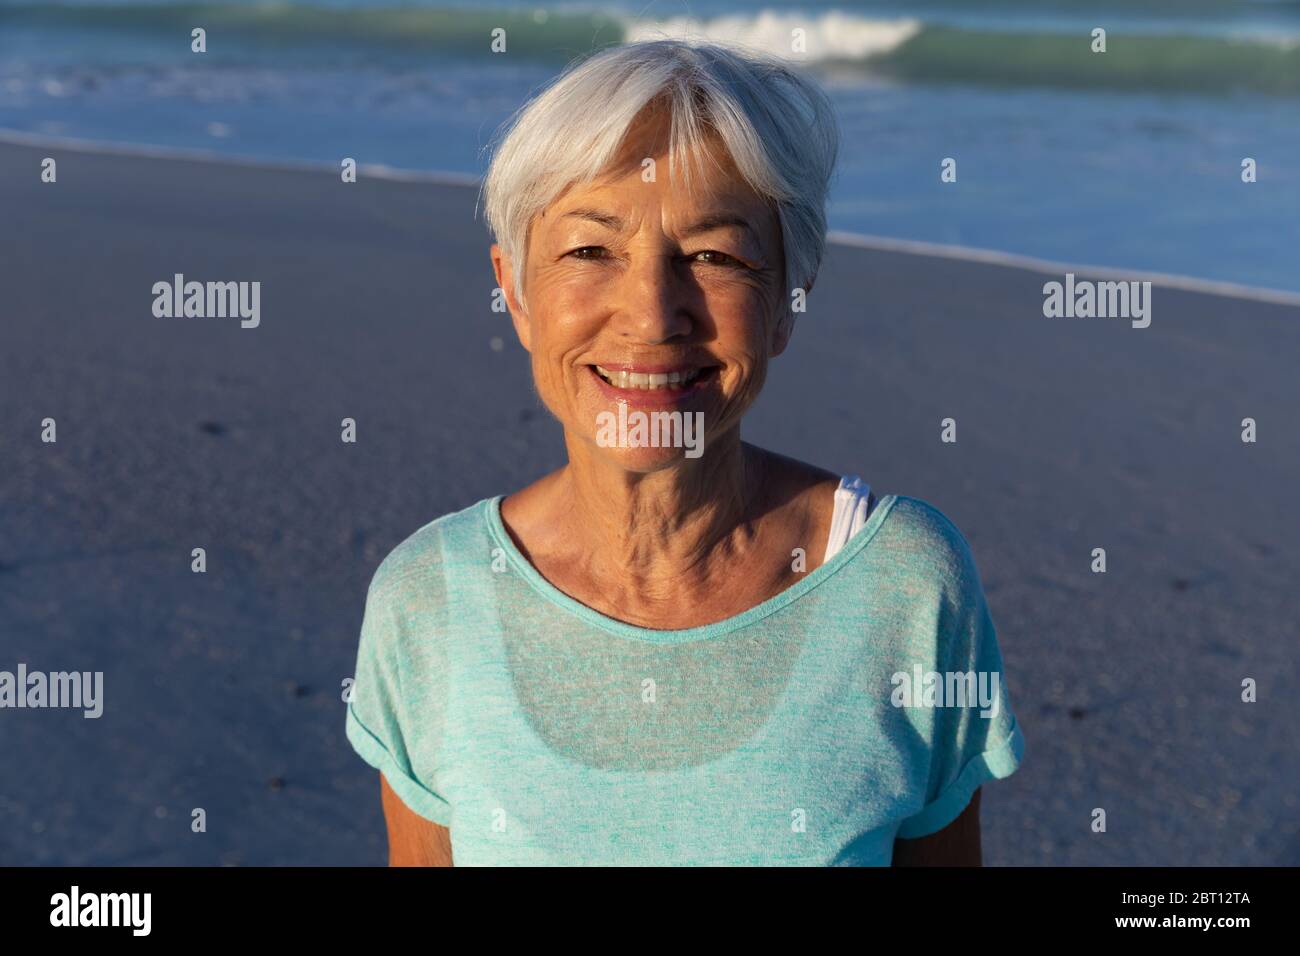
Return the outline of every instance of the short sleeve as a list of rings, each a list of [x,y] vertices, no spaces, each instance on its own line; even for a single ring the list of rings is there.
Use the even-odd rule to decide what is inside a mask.
[[[957,535],[960,546],[954,564],[949,610],[941,617],[944,625],[936,655],[938,673],[945,678],[944,706],[935,709],[927,799],[921,810],[903,822],[896,834],[899,838],[914,839],[932,834],[946,827],[962,813],[979,787],[990,780],[1008,777],[1020,766],[1024,751],[1023,733],[1012,710],[994,623],[968,545]]]
[[[368,592],[360,638],[356,671],[346,715],[346,736],[358,754],[369,764],[380,771],[393,790],[412,811],[443,826],[450,826],[451,806],[442,796],[432,790],[414,768],[410,749],[415,745],[409,731],[408,702],[402,693],[401,618],[393,593],[381,580],[382,567]]]

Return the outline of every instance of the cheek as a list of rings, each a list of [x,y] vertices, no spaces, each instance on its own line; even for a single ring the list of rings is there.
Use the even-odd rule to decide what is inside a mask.
[[[735,360],[749,367],[766,354],[767,344],[771,336],[774,311],[770,298],[763,290],[752,288],[737,288],[733,286],[722,290],[714,290],[707,298],[708,312],[719,349],[732,354]]]
[[[746,328],[760,335],[766,325],[770,324],[779,304],[779,292],[769,283],[753,276],[702,275],[695,279],[709,311],[720,320],[742,319]]]
[[[575,374],[568,360],[570,352],[555,343],[548,343],[544,349],[533,349],[531,359],[533,383],[537,396],[552,415],[562,422],[568,422],[578,409],[575,405],[582,384],[575,379],[569,379]]]
[[[558,414],[560,410],[554,407],[555,403],[567,404],[566,397],[574,393],[578,371],[572,361],[574,356],[588,346],[599,326],[590,296],[583,296],[575,283],[566,283],[547,286],[534,300],[538,306],[530,315],[531,356],[534,381],[543,400]]]
[[[533,300],[540,308],[533,313],[532,334],[551,347],[563,349],[591,336],[600,323],[606,281],[594,270],[567,270],[562,274],[545,275],[534,287],[537,291]]]
[[[773,319],[771,306],[760,291],[752,290],[744,298],[744,308],[715,309],[715,332],[714,351],[731,369],[731,375],[724,377],[724,390],[735,399],[746,400],[761,388],[766,376]]]

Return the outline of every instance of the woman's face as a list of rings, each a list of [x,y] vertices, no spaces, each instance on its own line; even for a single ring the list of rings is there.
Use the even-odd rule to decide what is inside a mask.
[[[493,246],[498,283],[505,289],[521,342],[530,353],[537,391],[570,436],[629,471],[650,472],[701,454],[681,447],[627,447],[637,436],[614,425],[623,410],[630,426],[641,412],[654,422],[653,412],[678,412],[703,426],[702,445],[734,428],[763,386],[768,359],[785,349],[789,325],[778,321],[784,306],[783,248],[776,212],[743,181],[723,149],[692,171],[691,190],[668,177],[666,125],[645,118],[634,126],[608,176],[570,189],[531,223],[523,288],[529,305],[524,312],[513,298],[510,266]]]

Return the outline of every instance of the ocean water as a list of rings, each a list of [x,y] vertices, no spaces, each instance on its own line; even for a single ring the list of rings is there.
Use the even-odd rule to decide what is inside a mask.
[[[402,169],[481,175],[495,135],[514,110],[572,59],[601,46],[665,34],[740,41],[798,61],[825,84],[838,108],[844,139],[829,220],[836,230],[992,249],[1066,262],[1158,271],[1300,292],[1300,3],[1239,0],[1105,0],[1084,5],[1042,0],[750,3],[727,0],[539,5],[497,1],[300,0],[209,3],[88,0],[72,3],[0,1],[0,129],[27,135],[213,151],[234,157],[337,163],[342,156]],[[957,183],[940,182],[940,163],[949,156],[957,160]],[[208,53],[190,52],[190,29],[207,30]],[[506,28],[507,53],[488,49],[493,27]],[[1107,53],[1090,52],[1091,30],[1107,30]],[[1256,160],[1258,182],[1242,183],[1241,162]],[[805,31],[806,53],[789,49],[793,29]]]

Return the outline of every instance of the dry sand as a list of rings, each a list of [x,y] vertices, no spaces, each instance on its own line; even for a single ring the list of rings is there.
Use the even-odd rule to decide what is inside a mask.
[[[0,864],[356,864],[385,860],[377,778],[345,742],[341,682],[352,673],[366,584],[386,551],[431,518],[521,486],[562,462],[559,431],[533,397],[525,354],[489,301],[494,284],[473,188],[367,179],[345,186],[334,173],[0,146],[0,669],[105,671],[105,716],[91,721],[74,711],[0,710]],[[1028,741],[1021,771],[984,789],[984,857],[989,864],[1300,864],[1300,687],[1296,625],[1300,514],[1300,308],[1157,287],[1150,329],[1119,320],[1043,318],[1041,273],[983,262],[833,246],[794,339],[747,424],[746,439],[836,470],[858,472],[878,491],[921,496],[948,514],[971,540],[999,631],[1011,696]],[[150,288],[179,272],[196,279],[261,281],[261,326],[243,330],[236,319],[155,319]],[[38,182],[40,156],[58,156],[58,184]],[[958,443],[940,443],[940,419],[957,418]],[[1108,574],[1089,572],[1092,548],[1107,548]],[[191,548],[207,548],[208,573],[190,573]],[[1259,443],[1242,444],[1240,421],[1258,420]],[[342,418],[357,419],[357,444],[339,441]],[[1090,832],[1092,808],[1107,809],[1108,833]],[[43,418],[57,420],[57,445],[39,441]],[[1258,703],[1239,701],[1244,677],[1258,681]],[[207,833],[190,832],[192,808],[207,810]]]

